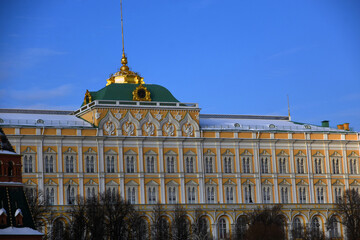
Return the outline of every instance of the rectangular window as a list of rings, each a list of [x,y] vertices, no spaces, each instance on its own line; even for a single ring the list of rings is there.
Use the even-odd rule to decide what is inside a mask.
[[[262,194],[263,192],[263,203],[271,203],[271,187],[267,186],[263,187]]]
[[[227,187],[225,187],[226,199],[226,203],[234,203],[234,188],[231,186]]]
[[[95,171],[95,163],[94,156],[86,156],[86,172],[89,173],[94,173]]]
[[[54,159],[53,155],[45,155],[45,172],[48,173],[53,173],[54,171]]]
[[[246,186],[244,186],[244,197],[245,203],[254,203],[254,197],[252,193],[252,190],[253,186],[251,186],[250,184]]]
[[[339,159],[335,158],[337,159],[332,159],[333,173],[334,174],[339,174],[340,172],[340,166]]]
[[[213,173],[213,158],[211,156],[207,156],[206,158],[205,156],[205,165],[206,173]]]
[[[136,187],[128,187],[127,190],[127,199],[129,203],[134,204],[136,203]]]
[[[299,187],[299,203],[306,203],[306,191],[305,187]]]
[[[66,173],[73,173],[74,171],[74,156],[70,155],[72,156],[67,155],[66,157],[65,155],[65,167]]]
[[[261,161],[261,173],[265,173],[263,174],[269,173],[268,163],[268,159],[267,157],[263,158],[262,156]]]
[[[243,168],[243,173],[250,173],[250,158],[248,157],[244,157],[242,158]]]
[[[187,188],[188,192],[187,196],[188,198],[188,203],[196,203],[196,190],[194,186],[191,186]]]
[[[289,203],[288,198],[288,188],[286,187],[281,187],[280,190],[281,199],[281,203],[285,204]]]
[[[75,187],[73,186],[68,185],[66,190],[66,194],[67,204],[69,204],[70,205],[75,203]]]
[[[54,205],[55,201],[55,191],[54,187],[47,187],[45,191],[45,196],[46,204],[50,205]]]
[[[342,195],[342,191],[340,187],[336,187],[334,188],[335,198],[335,202],[338,203],[341,201]]]
[[[350,161],[350,167],[349,165],[350,169],[350,174],[357,174],[357,159],[353,158],[352,158],[348,161]]]
[[[151,204],[156,204],[156,191],[155,187],[148,187],[148,203]]]
[[[322,163],[321,158],[315,158],[314,162],[315,168],[315,173],[318,174],[322,174]]]
[[[320,203],[324,203],[324,189],[323,187],[319,187],[315,190],[317,190],[317,202]]]
[[[24,158],[24,172],[27,173],[32,173],[33,171],[33,156],[31,155],[25,155]]]
[[[215,188],[214,186],[210,186],[206,188],[207,199],[207,203],[215,203]]]
[[[223,158],[224,162],[224,173],[232,173],[232,158],[230,157],[225,157]]]
[[[107,169],[107,173],[114,173],[115,171],[115,156],[106,156],[106,164],[107,168],[105,169]]]
[[[297,173],[302,174],[304,173],[304,158],[298,158],[296,159],[297,167]]]
[[[146,169],[148,173],[154,173],[155,171],[155,157],[153,156],[146,156]]]
[[[194,162],[193,157],[187,157],[185,158],[186,172],[189,173],[194,173]]]
[[[283,174],[287,172],[286,167],[286,158],[281,157],[278,159],[279,165],[279,173]]]
[[[175,157],[173,156],[168,156],[167,159],[167,172],[170,173],[175,173]]]
[[[135,173],[135,158],[132,154],[131,156],[126,156],[126,167],[127,173]]]
[[[177,202],[176,197],[176,187],[168,187],[168,203],[171,204],[175,204]]]

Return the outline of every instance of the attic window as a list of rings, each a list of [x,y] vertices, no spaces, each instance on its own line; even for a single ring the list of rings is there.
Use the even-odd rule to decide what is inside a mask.
[[[242,126],[238,123],[235,123],[234,126],[235,127],[239,127]]]
[[[309,125],[304,125],[305,129],[311,129],[311,126]]]
[[[4,121],[1,117],[0,119],[0,123],[4,123]]]
[[[37,119],[36,122],[38,124],[44,124],[44,120],[42,119]]]
[[[274,129],[275,128],[277,127],[273,124],[270,124],[269,127],[270,128]]]

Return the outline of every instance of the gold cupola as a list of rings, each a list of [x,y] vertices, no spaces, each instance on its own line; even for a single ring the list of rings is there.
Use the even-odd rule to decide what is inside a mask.
[[[107,79],[107,83],[106,86],[107,86],[113,83],[121,83],[140,84],[144,84],[143,78],[137,73],[130,70],[126,63],[128,63],[127,58],[125,54],[124,41],[124,30],[123,26],[122,7],[122,1],[120,1],[121,16],[121,20],[122,40],[122,54],[121,63],[122,65],[119,71],[111,75],[109,79]]]
[[[144,84],[143,77],[141,77],[138,73],[131,71],[127,65],[127,59],[125,53],[123,52],[121,60],[122,65],[119,71],[111,75],[111,76],[108,80],[107,78],[107,82],[106,86],[107,86],[113,83],[122,83],[141,84],[139,83]]]

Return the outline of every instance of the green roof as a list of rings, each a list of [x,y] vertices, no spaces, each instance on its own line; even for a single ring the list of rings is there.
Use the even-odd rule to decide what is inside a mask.
[[[132,92],[140,85],[138,84],[120,83],[113,83],[95,92],[90,92],[92,99],[92,101],[97,100],[116,100],[129,101],[133,101],[133,96]],[[171,93],[168,89],[159,85],[153,84],[143,84],[143,86],[147,88],[150,92],[151,101],[160,102],[179,102]]]

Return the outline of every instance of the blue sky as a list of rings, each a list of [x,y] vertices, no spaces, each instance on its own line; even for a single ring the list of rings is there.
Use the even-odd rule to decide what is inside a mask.
[[[330,120],[330,126],[348,121],[355,130],[360,131],[360,1],[355,0],[199,0],[123,0],[125,39],[125,47],[130,67],[142,75],[146,83],[165,85],[180,102],[198,102],[202,113],[234,114],[287,115],[287,94],[290,98],[292,120],[302,122],[318,124],[323,120]],[[121,49],[121,33],[119,0],[32,0],[1,0],[0,8],[0,108],[64,109],[75,110],[81,105],[86,90],[95,91],[105,86],[107,77],[120,67]]]

